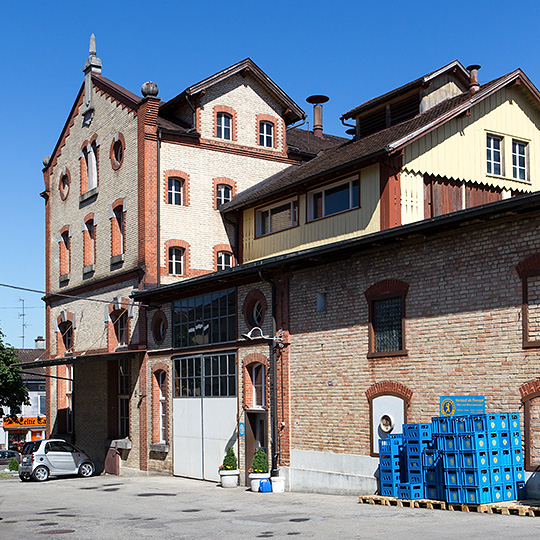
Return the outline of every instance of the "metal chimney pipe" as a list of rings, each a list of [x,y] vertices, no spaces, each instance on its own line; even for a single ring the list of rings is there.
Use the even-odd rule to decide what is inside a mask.
[[[306,101],[314,105],[314,119],[313,132],[316,137],[323,138],[323,121],[322,104],[330,100],[327,96],[321,95],[314,95],[307,98]]]
[[[479,91],[480,85],[478,79],[478,70],[482,67],[479,65],[471,65],[466,68],[470,74],[469,93],[473,94]]]

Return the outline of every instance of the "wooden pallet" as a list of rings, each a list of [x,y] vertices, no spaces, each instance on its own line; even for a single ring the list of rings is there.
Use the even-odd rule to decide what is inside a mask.
[[[407,500],[397,498],[378,495],[363,495],[358,498],[361,504],[402,507],[432,509],[454,511],[508,515],[516,515],[523,516],[540,517],[540,501],[512,501],[497,503],[471,504],[465,503],[452,503],[436,500],[427,499]]]

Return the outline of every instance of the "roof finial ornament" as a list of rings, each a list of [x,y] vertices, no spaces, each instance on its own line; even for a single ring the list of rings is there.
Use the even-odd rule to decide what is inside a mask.
[[[89,126],[93,119],[94,109],[92,101],[92,95],[93,91],[92,82],[92,73],[100,75],[101,73],[102,62],[96,55],[96,45],[95,36],[92,32],[90,39],[89,50],[89,56],[83,69],[85,75],[84,92],[84,99],[83,122],[83,126]]]
[[[90,41],[89,52],[90,56],[95,56],[97,52],[96,47],[96,45],[95,36],[93,32],[90,37]]]

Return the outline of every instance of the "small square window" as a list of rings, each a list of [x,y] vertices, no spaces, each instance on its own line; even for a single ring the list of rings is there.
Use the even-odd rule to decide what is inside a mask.
[[[327,309],[327,297],[326,293],[317,293],[317,312],[325,312]]]

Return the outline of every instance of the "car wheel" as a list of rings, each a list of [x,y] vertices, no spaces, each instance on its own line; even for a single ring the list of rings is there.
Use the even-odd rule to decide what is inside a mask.
[[[20,473],[19,476],[20,480],[24,482],[30,481],[31,478],[29,474],[25,473]]]
[[[84,477],[90,477],[92,476],[94,472],[94,468],[93,464],[89,462],[84,462],[86,463],[81,464],[78,472],[79,476]]]
[[[49,470],[44,466],[38,466],[34,471],[32,475],[33,478],[38,481],[41,482],[48,480],[49,476]]]

